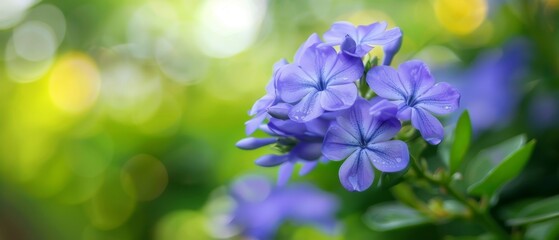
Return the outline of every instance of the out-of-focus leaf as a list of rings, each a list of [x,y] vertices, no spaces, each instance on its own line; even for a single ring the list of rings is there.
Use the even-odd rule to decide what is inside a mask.
[[[555,196],[548,198],[530,203],[521,209],[518,213],[513,215],[508,221],[507,219],[507,224],[512,226],[523,225],[531,224],[541,222],[548,221],[559,217],[559,196]]]
[[[490,234],[482,234],[484,235],[474,236],[447,236],[443,239],[446,240],[495,240],[500,239]]]
[[[456,215],[460,215],[466,213],[468,210],[468,208],[458,201],[454,200],[445,200],[443,203],[443,205],[444,209],[448,212]]]
[[[407,169],[405,169],[405,170],[397,172],[392,173],[382,172],[378,182],[377,187],[385,189],[387,189],[393,186],[398,184],[403,181],[403,176],[407,173]]]
[[[412,157],[416,159],[419,159],[420,156],[423,151],[427,146],[426,142],[421,138],[419,138],[409,143],[408,144],[409,152]]]
[[[468,193],[476,195],[483,195],[485,194],[491,196],[501,187],[506,183],[518,175],[521,171],[528,160],[531,154],[535,144],[534,140],[530,141],[530,142],[509,154],[503,160],[498,162],[481,180],[473,184],[468,187]],[[502,155],[500,151],[496,152],[488,152],[491,153]],[[491,154],[489,160],[498,159],[491,157]]]
[[[469,147],[471,139],[472,131],[471,121],[469,115],[467,111],[464,111],[460,117],[456,125],[454,132],[453,142],[451,147],[449,163],[450,172],[453,173],[457,170],[462,162],[465,155]]]
[[[393,196],[399,201],[410,206],[412,206],[416,208],[426,208],[422,202],[416,195],[413,191],[412,187],[409,184],[405,183],[400,183],[390,189]]]
[[[489,172],[503,161],[506,157],[514,152],[520,148],[526,141],[525,135],[520,135],[509,139],[494,146],[487,148],[483,150],[475,157],[467,163],[467,168],[464,173],[464,178],[465,182],[468,186],[476,183],[482,180]]]
[[[559,239],[559,219],[554,219],[556,220],[552,220],[532,225],[528,227],[524,236],[524,239],[529,240],[554,240]]]
[[[364,216],[364,221],[371,229],[378,231],[388,231],[416,226],[426,224],[432,222],[432,220],[426,216],[415,210],[406,206],[396,203],[386,203],[373,206],[367,210]]]

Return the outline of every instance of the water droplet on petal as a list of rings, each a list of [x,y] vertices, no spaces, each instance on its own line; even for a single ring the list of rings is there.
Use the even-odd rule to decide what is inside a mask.
[[[400,158],[396,158],[396,162],[399,163],[403,160]]]
[[[445,111],[446,110],[448,110],[452,109],[452,107],[448,105],[446,106],[444,106]]]

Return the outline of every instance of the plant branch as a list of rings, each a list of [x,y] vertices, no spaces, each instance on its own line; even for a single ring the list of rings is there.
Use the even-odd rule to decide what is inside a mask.
[[[467,199],[464,195],[460,193],[448,183],[449,182],[434,177],[425,170],[421,168],[420,164],[417,161],[413,156],[412,159],[412,166],[417,173],[418,177],[424,179],[430,183],[434,185],[438,186],[442,188],[451,196],[455,199],[463,204],[473,213],[475,218],[482,222],[484,227],[491,232],[500,239],[508,239],[509,235],[481,206],[471,199]]]

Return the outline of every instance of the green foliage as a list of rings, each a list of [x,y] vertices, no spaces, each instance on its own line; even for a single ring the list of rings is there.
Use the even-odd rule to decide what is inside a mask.
[[[525,145],[524,146],[525,136],[519,136],[498,145],[485,150],[480,153],[477,158],[478,166],[483,167],[479,169],[469,169],[472,171],[478,171],[481,177],[478,181],[471,184],[468,188],[468,193],[475,195],[483,195],[492,196],[506,183],[511,180],[519,174],[528,160],[535,144],[534,139]],[[479,163],[479,161],[486,161],[486,163]]]
[[[453,173],[459,168],[469,147],[471,141],[472,131],[471,121],[469,115],[470,114],[466,111],[461,114],[461,115],[457,123],[453,136],[454,140],[451,147],[450,154],[449,164],[450,172]]]
[[[549,198],[534,202],[528,204],[518,211],[518,213],[513,215],[511,219],[507,220],[507,224],[513,226],[522,225],[526,225],[541,222],[547,221],[552,219],[559,218],[559,196],[555,196]]]
[[[378,231],[388,231],[418,226],[432,222],[432,220],[426,216],[415,210],[406,206],[394,202],[392,203],[387,203],[376,205],[368,209],[364,216],[364,221],[371,229]]]

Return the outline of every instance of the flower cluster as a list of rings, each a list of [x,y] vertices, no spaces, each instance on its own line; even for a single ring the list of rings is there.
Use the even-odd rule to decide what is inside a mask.
[[[447,83],[436,83],[425,64],[417,59],[402,63],[397,70],[388,66],[402,43],[402,34],[399,28],[386,29],[387,24],[383,22],[357,27],[345,22],[332,24],[331,29],[324,34],[324,42],[316,34],[312,34],[296,53],[292,64],[282,60],[275,64],[272,78],[266,88],[267,94],[256,102],[249,114],[254,118],[246,122],[246,132],[248,136],[258,129],[270,135],[269,139],[249,137],[238,142],[237,147],[244,149],[253,149],[272,144],[283,154],[266,155],[256,160],[256,164],[267,167],[280,165],[279,183],[283,184],[288,180],[296,163],[304,163],[300,173],[305,175],[321,161],[335,161],[344,160],[339,172],[340,181],[345,188],[351,191],[362,191],[371,186],[374,178],[373,167],[382,172],[397,172],[405,169],[409,161],[408,147],[404,141],[394,139],[403,124],[411,123],[428,143],[435,145],[441,142],[444,134],[442,124],[433,114],[447,114],[458,108],[459,93]],[[382,47],[384,54],[382,65],[376,65],[377,59],[367,54],[375,47]],[[339,52],[333,47],[339,46]]]

